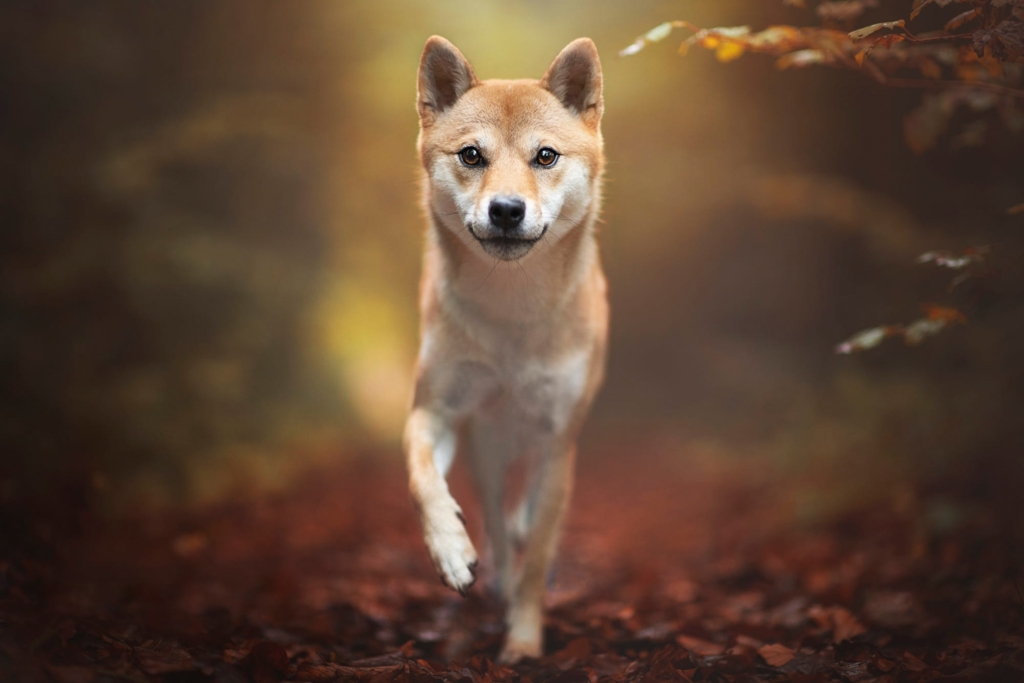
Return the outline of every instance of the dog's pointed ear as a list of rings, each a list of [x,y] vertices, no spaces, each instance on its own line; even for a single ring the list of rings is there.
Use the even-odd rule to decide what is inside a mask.
[[[442,37],[434,35],[428,39],[421,57],[418,76],[418,99],[417,106],[422,126],[426,127],[432,124],[441,113],[452,106],[464,93],[479,82],[470,64],[458,49],[450,42]]]
[[[602,71],[596,46],[590,38],[580,38],[567,45],[556,58],[540,81],[540,85],[555,95],[565,107],[578,116],[590,127],[597,128],[603,112],[602,79]]]

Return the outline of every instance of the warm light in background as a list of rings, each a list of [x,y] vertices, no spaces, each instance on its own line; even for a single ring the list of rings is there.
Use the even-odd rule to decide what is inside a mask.
[[[397,458],[417,345],[417,297],[423,226],[419,200],[414,76],[423,42],[436,32],[458,44],[482,77],[539,77],[565,43],[587,34],[601,51],[605,79],[606,199],[600,231],[613,308],[608,379],[583,438],[582,451],[610,440],[661,440],[796,465],[874,457],[887,467],[894,452],[955,462],[1011,401],[1016,353],[1009,311],[960,328],[911,352],[896,347],[864,358],[835,358],[832,347],[854,330],[913,316],[929,283],[911,264],[919,250],[1005,239],[992,215],[1011,203],[1009,173],[986,195],[933,170],[935,163],[906,149],[900,119],[918,95],[883,89],[856,74],[816,69],[781,72],[754,54],[723,65],[704,50],[680,57],[669,39],[626,59],[616,55],[638,35],[669,18],[716,26],[804,20],[806,10],[760,2],[427,2],[400,0],[390,4],[315,2],[249,11],[196,3],[171,16],[142,6],[118,13],[84,7],[50,22],[6,10],[26,26],[16,47],[48,58],[10,67],[33,109],[14,127],[10,179],[22,232],[6,251],[5,288],[16,322],[8,346],[16,371],[2,421],[24,459],[10,481],[42,480],[71,461],[108,482],[103,495],[141,485],[213,498],[248,478],[280,485],[294,472],[362,447]]]

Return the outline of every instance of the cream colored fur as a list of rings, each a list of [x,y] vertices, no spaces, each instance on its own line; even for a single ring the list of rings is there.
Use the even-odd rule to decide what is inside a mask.
[[[578,39],[563,49],[541,80],[479,80],[458,49],[437,35],[428,40],[420,62],[418,100],[424,207],[428,224],[420,306],[422,331],[413,404],[406,426],[405,441],[411,493],[419,511],[427,549],[444,584],[464,594],[475,581],[478,556],[445,478],[458,450],[467,454],[481,500],[498,583],[507,605],[507,634],[500,658],[506,662],[542,655],[543,589],[571,492],[577,434],[603,377],[608,317],[605,282],[594,237],[604,162],[600,123],[603,108],[601,70],[596,48],[589,39]],[[509,463],[525,457],[530,471],[525,496],[508,519],[505,510],[505,476]]]

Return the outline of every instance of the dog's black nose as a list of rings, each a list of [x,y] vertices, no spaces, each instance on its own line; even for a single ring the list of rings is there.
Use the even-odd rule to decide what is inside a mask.
[[[511,197],[499,197],[492,200],[489,206],[489,217],[493,226],[505,231],[511,231],[518,227],[522,222],[525,215],[526,204],[523,200]]]

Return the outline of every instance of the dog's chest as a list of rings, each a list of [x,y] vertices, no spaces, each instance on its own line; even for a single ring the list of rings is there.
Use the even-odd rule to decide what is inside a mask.
[[[485,349],[494,389],[483,409],[511,410],[523,419],[533,422],[541,429],[559,431],[566,426],[586,388],[591,365],[590,354],[586,348],[562,348],[552,343],[553,333],[542,330],[532,330],[527,333],[492,337]]]

